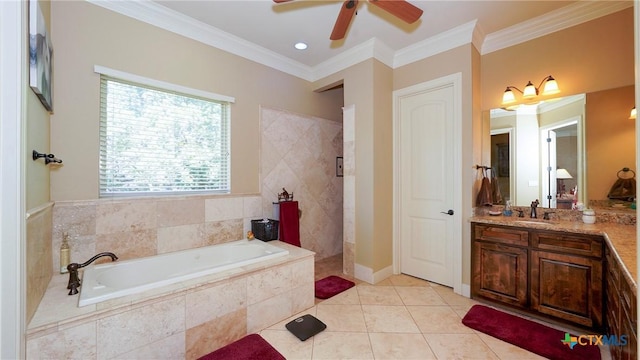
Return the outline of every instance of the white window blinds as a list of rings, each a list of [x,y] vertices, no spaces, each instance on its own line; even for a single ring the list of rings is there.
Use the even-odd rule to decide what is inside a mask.
[[[230,189],[229,118],[230,103],[223,101],[217,101],[171,91],[166,91],[101,75],[100,161],[100,197],[195,193],[228,193]]]

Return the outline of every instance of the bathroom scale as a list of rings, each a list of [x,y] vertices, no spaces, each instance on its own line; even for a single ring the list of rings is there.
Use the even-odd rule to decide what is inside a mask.
[[[284,326],[293,334],[302,341],[304,341],[326,329],[326,325],[318,319],[308,313],[291,321]]]

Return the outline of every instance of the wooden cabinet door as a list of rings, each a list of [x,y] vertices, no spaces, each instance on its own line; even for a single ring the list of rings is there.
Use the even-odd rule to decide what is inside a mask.
[[[535,311],[589,327],[600,328],[602,324],[603,308],[603,273],[601,260],[585,257],[532,250],[531,255],[531,309]]]
[[[495,243],[490,243],[475,241],[473,246],[472,263],[472,297],[478,296],[522,308],[528,307],[527,276],[527,249]]]

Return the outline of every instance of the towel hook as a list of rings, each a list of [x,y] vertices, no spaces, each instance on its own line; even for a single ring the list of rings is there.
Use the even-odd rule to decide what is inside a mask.
[[[35,161],[40,158],[44,158],[45,164],[54,163],[62,163],[62,160],[55,157],[55,155],[53,154],[40,153],[33,149],[32,154],[32,159]]]

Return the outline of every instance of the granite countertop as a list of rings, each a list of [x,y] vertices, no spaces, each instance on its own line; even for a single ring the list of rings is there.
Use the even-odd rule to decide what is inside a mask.
[[[624,275],[630,282],[635,293],[637,294],[637,271],[636,226],[623,224],[603,222],[597,222],[594,224],[585,224],[579,221],[544,220],[536,219],[512,217],[483,215],[472,217],[468,221],[479,223],[522,227],[526,228],[559,231],[582,234],[603,236],[612,250],[614,255],[620,263]]]

